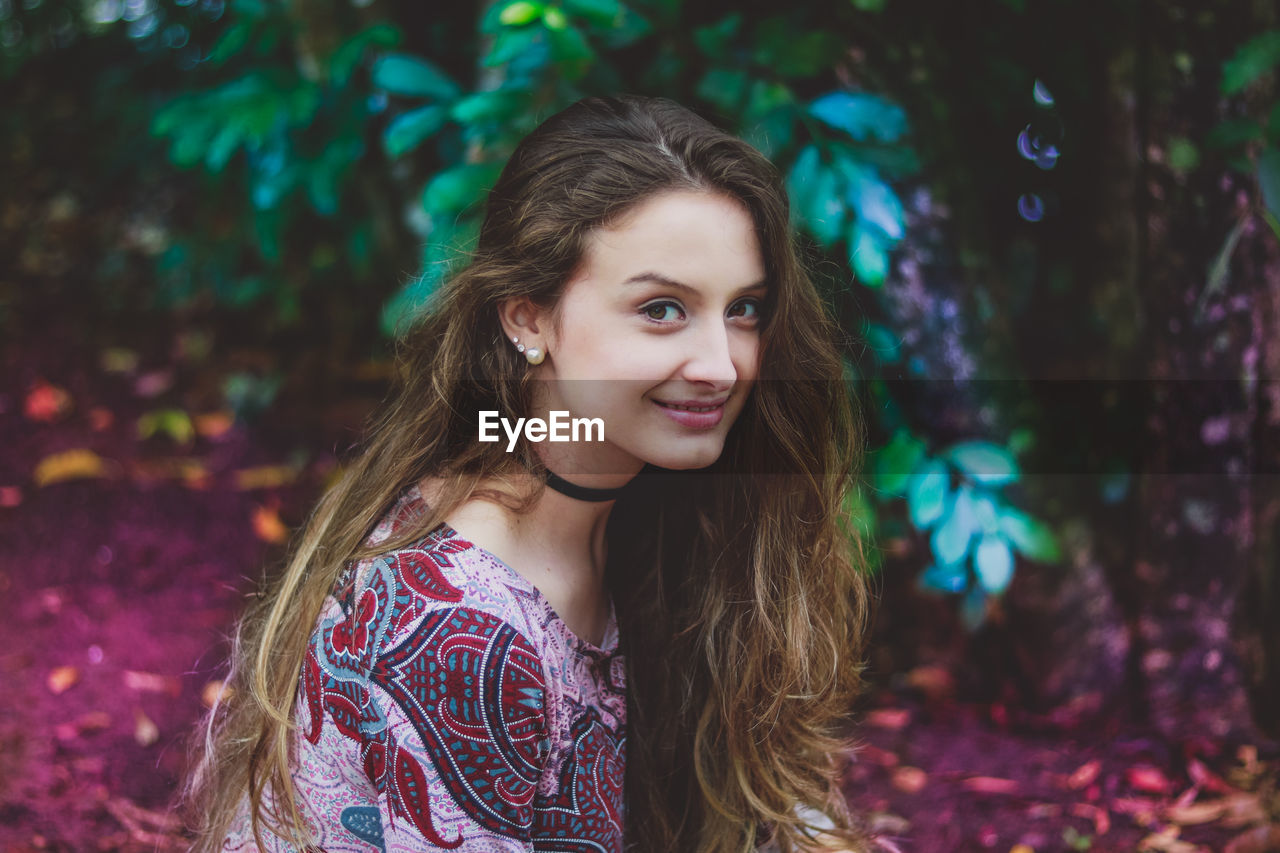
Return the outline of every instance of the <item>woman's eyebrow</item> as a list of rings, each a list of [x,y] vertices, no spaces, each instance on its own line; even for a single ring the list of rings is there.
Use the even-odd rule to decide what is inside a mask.
[[[623,281],[624,285],[637,283],[652,282],[687,292],[694,295],[700,295],[700,291],[693,287],[656,272],[643,272],[632,276]],[[763,280],[740,288],[734,292],[734,296],[747,291],[768,288],[768,282]]]

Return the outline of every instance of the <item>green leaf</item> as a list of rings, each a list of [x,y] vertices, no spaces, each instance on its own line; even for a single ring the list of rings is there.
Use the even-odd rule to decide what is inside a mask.
[[[976,521],[973,511],[968,487],[963,486],[956,491],[940,524],[934,528],[931,538],[931,548],[939,563],[950,565],[962,561],[966,555],[970,541],[975,531]]]
[[[1012,578],[1014,566],[1013,555],[1006,541],[999,535],[987,534],[982,537],[975,551],[975,569],[979,582],[988,593],[998,595],[1004,592]]]
[[[748,123],[762,120],[771,114],[781,111],[787,114],[788,121],[794,120],[794,97],[789,87],[783,83],[758,79],[753,81],[744,118]]]
[[[932,562],[917,579],[917,586],[922,589],[938,591],[948,593],[958,593],[964,591],[970,582],[964,562],[951,565],[942,565]]]
[[[1236,148],[1244,145],[1249,142],[1262,139],[1264,135],[1264,129],[1256,121],[1248,119],[1231,119],[1219,123],[1210,130],[1205,139],[1206,147],[1218,149]]]
[[[216,174],[220,173],[243,141],[243,137],[238,126],[234,125],[226,125],[217,132],[207,145],[204,158],[206,166],[211,173]]]
[[[377,23],[352,36],[335,49],[328,62],[330,79],[337,87],[345,87],[363,57],[365,50],[373,45],[388,48],[399,46],[403,37],[401,31],[396,26],[385,23]]]
[[[1199,164],[1200,158],[1198,149],[1192,141],[1184,137],[1174,137],[1169,140],[1167,159],[1170,167],[1174,172],[1185,173],[1191,171]]]
[[[869,541],[873,538],[876,526],[876,514],[874,506],[867,500],[866,491],[860,484],[849,490],[843,502],[842,522],[845,526],[847,534],[851,536],[855,534],[865,542]]]
[[[693,35],[695,43],[705,55],[714,60],[726,60],[731,45],[743,20],[743,16],[739,12],[728,16],[713,24],[695,29]]]
[[[794,135],[796,112],[789,104],[773,110],[757,120],[745,134],[746,140],[770,159],[776,160],[779,154],[791,146]]]
[[[920,530],[926,530],[942,516],[949,484],[949,478],[945,465],[937,459],[930,459],[922,465],[918,466],[910,478],[907,489],[907,499],[909,514],[913,525]]]
[[[1210,266],[1205,288],[1198,301],[1202,306],[1212,294],[1219,292],[1225,284],[1230,272],[1230,262],[1236,248],[1251,217],[1245,216],[1239,219],[1228,234]]]
[[[787,173],[786,182],[791,204],[792,219],[794,224],[802,224],[807,211],[811,205],[811,198],[815,189],[821,164],[819,152],[816,146],[809,145],[801,150]]]
[[[751,81],[746,72],[739,69],[712,68],[702,77],[696,89],[697,95],[729,113],[735,114],[740,112]]]
[[[984,588],[979,584],[974,584],[966,593],[961,602],[961,619],[967,630],[975,631],[982,626],[986,619],[988,604],[988,597]],[[1011,5],[1015,0],[1004,0]],[[1016,0],[1020,4],[1023,0]]]
[[[806,227],[823,246],[830,247],[839,239],[848,220],[848,212],[842,200],[839,190],[838,176],[832,169],[819,167],[814,177],[815,184],[810,190],[807,197],[808,207],[803,211]]]
[[[1221,90],[1224,95],[1232,95],[1243,89],[1280,63],[1280,30],[1270,30],[1255,37],[1239,48],[1232,58],[1224,62],[1221,86]]]
[[[454,213],[481,201],[485,193],[496,180],[501,169],[501,164],[465,164],[441,172],[428,183],[423,195],[423,208],[434,216]]]
[[[383,306],[380,323],[383,333],[389,336],[397,336],[407,331],[411,322],[427,305],[430,299],[458,262],[465,259],[473,249],[479,232],[480,218],[474,217],[458,220],[451,216],[433,217],[432,237],[424,252],[422,273]]]
[[[873,464],[874,480],[877,490],[886,495],[901,495],[907,486],[913,473],[925,454],[925,446],[923,442],[904,429],[898,429],[886,446],[873,454]]]
[[[861,166],[845,158],[837,158],[837,165],[849,180],[847,196],[860,221],[880,232],[886,241],[900,241],[905,233],[905,217],[903,205],[891,188],[877,177],[873,170]]]
[[[545,30],[539,26],[517,29],[506,29],[498,33],[489,52],[483,59],[482,64],[487,67],[495,67],[511,61],[525,54],[545,38]]]
[[[956,444],[942,454],[976,483],[991,486],[1002,485],[1018,480],[1019,472],[1016,462],[1006,449],[988,442],[974,441]]]
[[[785,17],[767,19],[758,25],[753,39],[755,63],[781,78],[797,78],[810,77],[823,72],[835,64],[846,44],[835,33],[821,30],[804,32],[797,30]]]
[[[620,19],[607,27],[597,30],[593,35],[597,36],[600,44],[609,50],[615,50],[629,45],[643,37],[653,32],[653,24],[646,18],[627,6],[622,6],[622,13]]]
[[[876,288],[881,286],[887,277],[889,269],[889,258],[881,242],[880,236],[867,227],[861,220],[855,220],[849,238],[850,263],[857,279],[867,287]]]
[[[137,424],[138,439],[144,440],[158,434],[166,435],[179,444],[186,444],[193,440],[195,433],[193,423],[185,411],[178,409],[166,409],[149,412],[139,417]]]
[[[204,62],[213,67],[221,65],[241,51],[247,43],[255,25],[248,21],[239,21],[228,26],[222,33],[210,49],[209,53]]]
[[[579,28],[568,24],[555,29],[548,24],[548,33],[552,56],[564,76],[571,81],[581,79],[589,69],[591,64],[596,58],[596,54]],[[555,9],[550,9],[548,15]]]
[[[399,115],[386,129],[383,135],[384,148],[390,157],[397,158],[416,147],[423,141],[438,131],[449,118],[449,112],[446,107],[438,105],[429,105]]]
[[[1280,218],[1280,149],[1272,147],[1265,150],[1258,156],[1257,178],[1261,191],[1264,204],[1273,217]]]
[[[978,527],[983,533],[992,534],[999,532],[999,509],[995,501],[989,493],[982,489],[974,489],[972,493],[972,507]]]
[[[999,523],[1000,532],[1017,551],[1030,559],[1048,563],[1058,562],[1061,558],[1061,553],[1056,539],[1049,527],[1042,522],[1013,507],[1006,506],[1000,508]]]
[[[505,121],[525,109],[531,99],[529,93],[512,90],[494,90],[474,94],[461,99],[452,106],[450,114],[453,119],[465,125],[475,124],[484,121]]]
[[[883,325],[871,323],[867,327],[864,333],[868,346],[879,364],[897,364],[901,357],[900,349],[902,341],[899,336]]]
[[[553,6],[546,9],[543,14],[543,21],[548,30],[555,31],[565,29],[568,25],[568,20],[561,9]]]
[[[261,210],[274,209],[285,195],[297,185],[302,177],[299,169],[294,163],[282,168],[272,170],[254,169],[251,195],[254,206]]]
[[[595,26],[603,28],[609,28],[617,25],[621,20],[624,14],[624,6],[617,0],[564,0],[564,8],[569,14],[583,19]]]
[[[859,141],[895,142],[907,133],[906,115],[901,108],[881,97],[866,93],[833,92],[814,101],[809,108],[810,114],[832,127],[842,131]]]
[[[525,0],[517,0],[502,8],[498,18],[502,25],[510,27],[519,27],[528,24],[541,17],[545,8],[545,4],[532,2]]]
[[[433,64],[419,57],[406,54],[391,54],[379,58],[373,68],[372,77],[374,85],[394,94],[429,97],[443,101],[449,101],[458,97],[461,91],[457,85]]]

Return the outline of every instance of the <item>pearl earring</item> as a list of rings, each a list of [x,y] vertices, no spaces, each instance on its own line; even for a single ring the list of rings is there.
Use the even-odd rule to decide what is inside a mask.
[[[523,345],[519,344],[519,338],[514,336],[512,338],[512,342],[516,344],[517,351],[521,353],[525,353],[526,347]]]
[[[535,347],[529,347],[524,353],[530,365],[537,365],[542,363],[544,359],[544,355],[542,351]]]

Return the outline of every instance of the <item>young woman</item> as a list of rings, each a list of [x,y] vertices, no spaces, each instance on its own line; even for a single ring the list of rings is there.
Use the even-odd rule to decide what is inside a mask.
[[[861,553],[841,509],[858,461],[858,434],[829,320],[791,245],[786,197],[775,169],[758,151],[667,100],[629,97],[585,99],[546,121],[519,145],[490,194],[475,256],[447,284],[404,340],[398,386],[358,456],[316,508],[283,574],[239,626],[228,699],[213,711],[189,798],[201,850],[708,851],[866,849],[838,785],[868,603]],[[535,417],[575,441],[541,440]]]

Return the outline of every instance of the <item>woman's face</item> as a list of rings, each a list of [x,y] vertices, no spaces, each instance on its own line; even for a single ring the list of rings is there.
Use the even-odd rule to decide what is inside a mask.
[[[669,469],[695,469],[710,465],[720,456],[729,430],[742,410],[759,370],[761,310],[766,292],[765,271],[752,219],[740,202],[723,195],[690,191],[668,191],[643,202],[612,227],[597,230],[590,239],[581,265],[567,284],[558,306],[558,324],[545,320],[539,325],[547,356],[535,370],[542,410],[567,410],[573,418],[600,418],[604,424],[604,442],[574,442],[571,454],[556,447],[548,457],[570,463],[561,469],[585,473],[632,474],[646,462]]]

